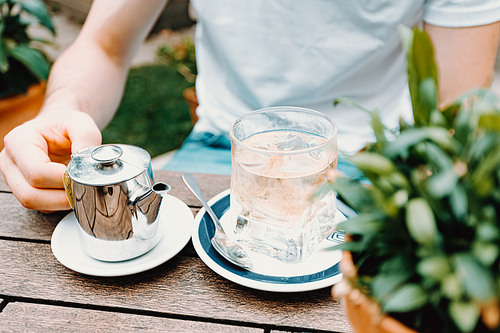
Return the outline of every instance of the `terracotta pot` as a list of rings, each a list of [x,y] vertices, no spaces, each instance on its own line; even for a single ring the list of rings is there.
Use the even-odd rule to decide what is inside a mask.
[[[194,125],[198,121],[198,117],[196,113],[196,110],[198,106],[198,101],[196,93],[195,87],[188,87],[190,88],[186,88],[183,92],[183,96],[188,105],[190,114],[193,124]]]
[[[409,328],[394,318],[381,313],[380,307],[375,301],[364,294],[358,289],[350,287],[344,279],[340,284],[335,286],[333,291],[335,296],[341,296],[346,314],[352,326],[357,333],[418,333]],[[344,251],[341,265],[341,269],[344,274],[345,279],[352,279],[356,278],[357,270],[352,260],[352,256],[350,252]]]
[[[0,150],[4,148],[3,137],[15,127],[35,117],[40,110],[44,100],[45,84],[41,83],[30,87],[25,95],[17,95],[4,99],[0,99]]]

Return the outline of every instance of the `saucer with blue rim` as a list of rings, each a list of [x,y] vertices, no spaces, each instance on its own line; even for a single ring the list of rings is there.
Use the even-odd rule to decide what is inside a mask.
[[[212,220],[203,207],[195,218],[195,226],[192,236],[193,245],[198,255],[207,266],[221,276],[235,283],[254,289],[276,292],[299,292],[319,289],[330,286],[341,281],[342,277],[339,266],[343,251],[332,247],[344,241],[342,232],[337,232],[322,242],[311,256],[305,262],[293,264],[285,263],[265,255],[252,251],[248,253],[253,263],[252,269],[248,270],[235,266],[224,259],[210,244],[215,231]],[[234,235],[231,230],[230,205],[230,190],[228,189],[214,197],[208,202],[220,220],[228,236],[234,239]],[[336,222],[346,221],[346,217],[337,209]]]

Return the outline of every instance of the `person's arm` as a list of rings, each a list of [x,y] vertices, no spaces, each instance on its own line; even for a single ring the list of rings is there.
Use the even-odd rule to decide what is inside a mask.
[[[0,170],[13,193],[23,206],[32,209],[47,211],[70,209],[63,187],[62,176],[72,153],[90,145],[97,145],[101,143],[100,128],[104,127],[114,113],[120,100],[129,66],[135,52],[144,39],[164,7],[168,0],[95,0],[82,30],[77,39],[56,61],[49,77],[44,105],[36,118],[12,130],[4,139],[5,147],[0,154]]]
[[[438,70],[439,84],[439,93],[440,107],[445,107],[453,102],[462,94],[474,88],[478,88],[483,87],[487,88],[491,87],[495,62],[500,34],[500,22],[480,26],[461,28],[452,28],[436,26],[424,23],[424,29],[430,37],[433,43]]]
[[[60,106],[64,100],[68,108],[77,109],[91,115],[101,128],[110,120],[119,103],[130,63],[136,51],[147,35],[166,2],[165,0],[150,0],[146,1],[130,0],[95,0],[93,4],[87,19],[77,39],[57,60],[52,69],[48,84],[47,95],[43,112],[50,111],[53,102]]]

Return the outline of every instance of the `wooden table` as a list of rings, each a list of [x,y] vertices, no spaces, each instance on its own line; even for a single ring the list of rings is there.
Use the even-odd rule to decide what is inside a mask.
[[[330,288],[298,293],[278,293],[259,291],[235,284],[216,274],[199,259],[191,242],[176,256],[162,265],[148,271],[130,276],[109,278],[88,276],[70,270],[57,261],[51,250],[50,242],[52,233],[57,224],[68,212],[44,214],[26,209],[19,204],[0,175],[0,331],[93,331],[132,331],[193,332],[301,332],[305,331],[322,332],[353,332],[340,303],[331,297]],[[179,172],[155,172],[155,181],[164,181],[172,186],[170,194],[184,201],[196,215],[201,205],[183,184]],[[197,174],[197,178],[207,200],[229,187],[231,177]]]

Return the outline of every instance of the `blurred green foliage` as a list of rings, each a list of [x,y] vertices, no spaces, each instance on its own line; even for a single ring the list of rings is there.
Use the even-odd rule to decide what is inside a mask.
[[[130,69],[122,99],[118,109],[113,119],[107,127],[102,131],[103,143],[118,143],[135,145],[146,149],[153,157],[180,147],[180,146],[191,130],[193,125],[189,114],[188,107],[182,96],[182,91],[190,85],[177,71],[176,66],[168,65],[148,65]]]
[[[169,45],[170,44],[163,45],[159,47],[156,54],[159,62],[172,65],[176,67],[178,72],[184,77],[186,81],[192,85],[195,83],[197,72],[196,59],[195,46],[193,40],[189,37],[185,36],[180,42]]]
[[[45,28],[53,35],[55,35],[55,30],[52,21],[52,16],[46,4],[41,0],[0,0],[0,92],[3,95],[21,94],[25,93],[28,87],[35,83],[47,80],[51,64],[49,60],[39,47],[41,43],[49,43],[48,41],[32,38],[28,33],[28,27],[32,24],[37,24]]]

